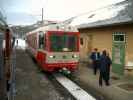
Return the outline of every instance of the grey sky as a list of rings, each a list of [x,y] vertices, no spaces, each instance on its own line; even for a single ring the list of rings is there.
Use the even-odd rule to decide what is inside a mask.
[[[0,0],[0,7],[7,17],[7,20],[9,24],[29,24],[34,23],[38,20],[41,20],[41,16],[40,18],[41,12],[41,8],[44,8],[44,17],[45,19],[54,20],[59,20],[61,21],[77,15],[83,13],[88,12],[95,9],[108,5],[122,1],[125,1],[123,0]]]

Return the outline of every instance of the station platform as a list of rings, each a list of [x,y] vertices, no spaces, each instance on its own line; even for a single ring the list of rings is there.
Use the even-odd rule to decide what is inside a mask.
[[[102,87],[99,86],[99,71],[96,76],[95,74],[94,76],[93,71],[93,70],[91,66],[84,62],[80,62],[79,69],[76,76],[79,84],[86,87],[83,88],[87,91],[89,91],[89,89],[93,90],[90,92],[92,92],[91,94],[95,96],[96,95],[101,100],[133,100],[133,76],[128,74],[127,74],[122,77],[120,77],[115,74],[111,72],[110,85],[111,86],[106,86],[104,83]]]

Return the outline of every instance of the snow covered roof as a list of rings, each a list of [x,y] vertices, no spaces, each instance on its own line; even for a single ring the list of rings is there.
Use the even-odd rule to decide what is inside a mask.
[[[91,13],[84,14],[80,16],[79,16],[72,21],[71,24],[72,25],[76,25],[78,29],[79,28],[80,29],[85,28],[89,28],[96,27],[105,26],[117,24],[128,23],[133,23],[133,17],[131,17],[129,13],[131,13],[127,10],[132,10],[128,7],[132,4],[129,1],[125,0],[125,1],[109,6],[104,8],[93,11],[89,12]]]
[[[40,27],[32,31],[27,33],[27,35],[41,31],[45,32],[48,31],[59,31],[72,32],[78,32],[78,29],[75,27],[68,25],[55,24],[51,24],[51,25]]]
[[[84,24],[79,25],[76,27],[80,29],[84,28],[88,28],[97,27],[104,26],[115,25],[127,23],[133,23],[133,20],[131,18],[124,16],[122,17],[116,17],[109,19],[96,21],[96,22]]]

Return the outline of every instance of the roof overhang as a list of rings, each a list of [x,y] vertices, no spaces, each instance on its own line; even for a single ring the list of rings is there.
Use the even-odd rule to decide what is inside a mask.
[[[102,21],[104,22],[100,21],[94,23],[84,24],[77,26],[78,29],[85,29],[98,28],[111,26],[115,26],[127,24],[133,24],[133,20],[129,19],[131,20],[122,20],[118,22],[112,21],[113,22],[110,21],[106,22]]]

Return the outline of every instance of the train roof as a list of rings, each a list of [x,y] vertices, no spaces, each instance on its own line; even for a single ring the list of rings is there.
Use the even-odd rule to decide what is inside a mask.
[[[50,25],[41,27],[34,30],[28,33],[27,34],[27,35],[41,31],[45,32],[48,31],[59,31],[72,32],[78,32],[78,29],[76,27],[68,25],[54,24],[55,25]]]

